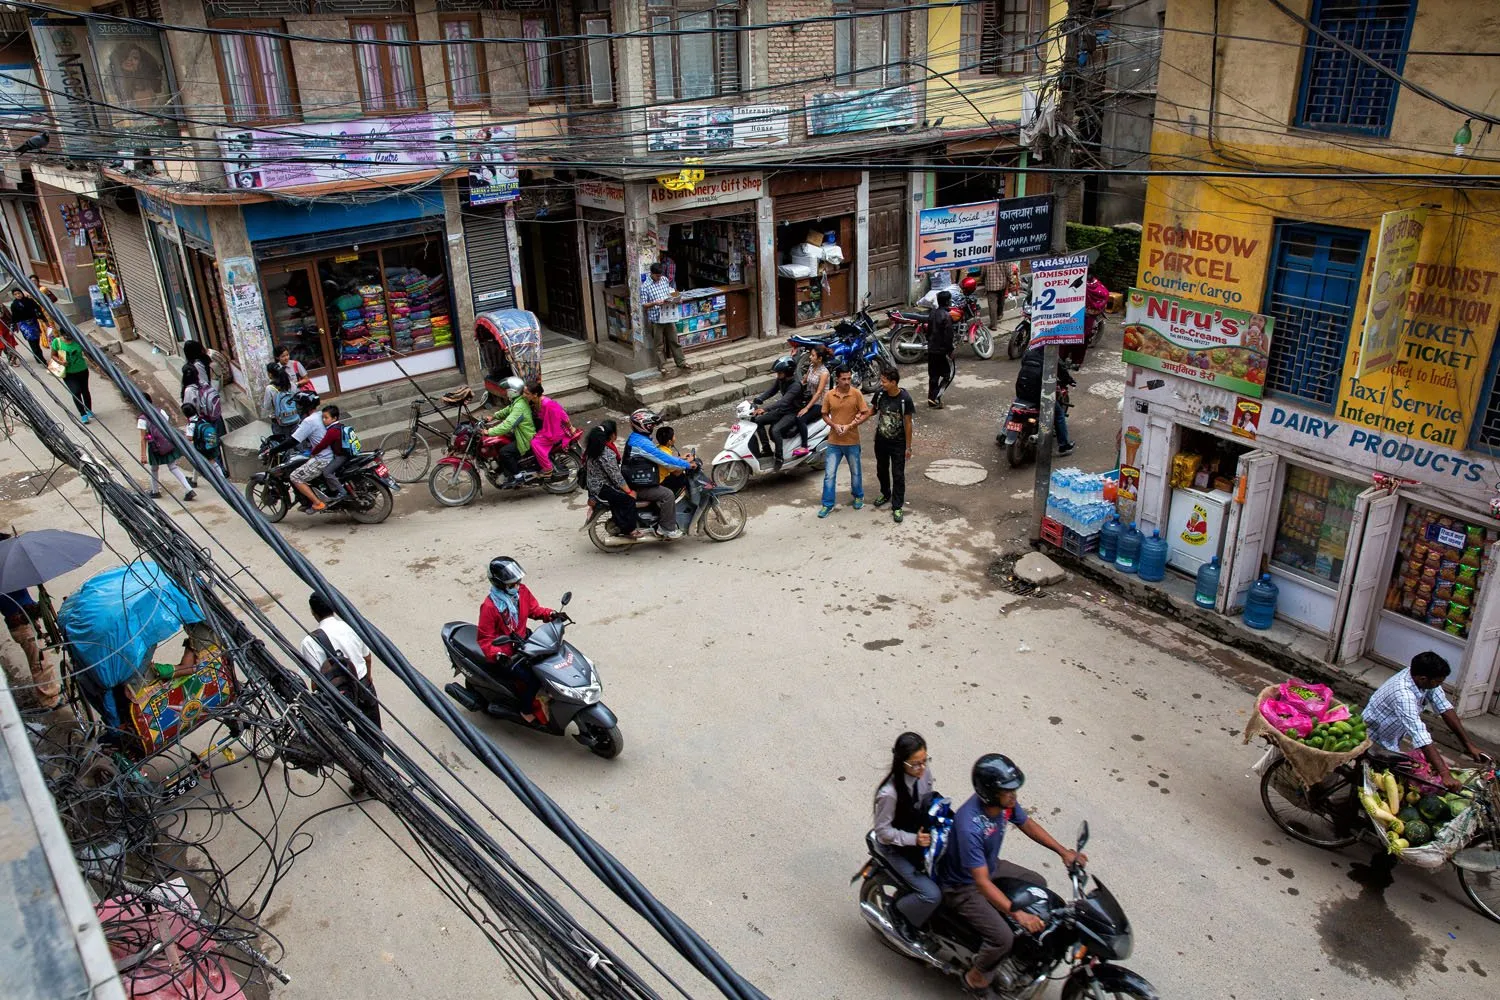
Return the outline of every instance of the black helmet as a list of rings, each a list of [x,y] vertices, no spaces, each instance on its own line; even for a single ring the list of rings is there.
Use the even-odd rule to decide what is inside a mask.
[[[776,374],[790,374],[794,372],[796,368],[796,361],[789,355],[784,355],[777,358],[772,367],[772,372]]]
[[[1015,791],[1023,786],[1025,778],[1024,773],[1007,756],[997,753],[982,755],[973,765],[971,779],[974,790],[981,803],[987,806],[996,806],[1001,791]]]
[[[293,401],[299,412],[306,412],[316,408],[321,402],[320,396],[314,391],[303,390],[295,393],[293,397]]]
[[[519,583],[525,577],[525,571],[516,560],[508,556],[494,557],[490,562],[488,572],[491,583],[497,587],[505,587]]]

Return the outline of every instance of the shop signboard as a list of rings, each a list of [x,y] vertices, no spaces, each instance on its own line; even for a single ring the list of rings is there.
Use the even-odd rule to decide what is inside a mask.
[[[1263,396],[1274,318],[1133,288],[1128,291],[1125,318],[1123,359],[1126,363],[1165,372],[1257,398]]]
[[[519,175],[515,162],[515,125],[490,125],[462,131],[463,150],[469,158],[468,181],[468,202],[470,206],[480,206],[514,201],[520,197]]]
[[[918,104],[915,89],[903,87],[894,89],[853,90],[828,92],[807,95],[804,102],[808,135],[827,135],[865,131],[890,127],[916,125],[918,120]]]
[[[47,111],[46,100],[39,85],[35,68],[27,63],[0,64],[0,117],[33,116]]]
[[[424,114],[389,118],[375,118],[281,126],[268,130],[249,128],[220,130],[217,139],[228,162],[225,167],[231,187],[246,189],[292,189],[352,180],[387,177],[464,163],[482,155],[488,163],[506,161],[508,140],[502,135],[485,142],[496,146],[471,155],[468,145],[461,145],[450,114]],[[502,133],[498,127],[488,131]]]
[[[175,115],[177,89],[172,79],[170,62],[164,54],[161,32],[149,25],[114,21],[90,20],[89,33],[105,101],[112,106],[106,110],[119,131],[176,134],[177,124],[163,119]],[[120,140],[116,143],[126,149],[136,144]]]
[[[990,201],[962,205],[922,209],[919,220],[918,274],[990,263],[995,259],[995,249],[998,203]]]
[[[1031,261],[1030,268],[1032,279],[1030,308],[1032,326],[1030,346],[1083,344],[1085,339],[1085,309],[1088,268],[1088,258],[1085,253],[1066,257],[1038,258]]]
[[[1270,258],[1269,222],[1263,227],[1235,223],[1207,213],[1180,212],[1175,206],[1156,206],[1152,202],[1143,225],[1140,258],[1139,286],[1144,289],[1222,306],[1241,308],[1259,303]]]
[[[57,139],[66,153],[95,154],[108,146],[100,136],[103,129],[103,120],[98,110],[102,94],[89,48],[87,23],[81,18],[59,18],[35,17],[31,19],[33,44],[37,55],[42,87],[59,126]]]
[[[588,179],[583,179],[576,182],[574,188],[575,203],[581,206],[623,214],[625,191],[623,184],[615,181]]]
[[[1050,248],[1053,205],[1053,198],[1050,194],[1006,199],[998,202],[995,260],[1003,261],[1031,257],[1045,252]]]
[[[653,151],[697,151],[739,148],[758,148],[783,145],[788,141],[791,107],[784,105],[748,105],[744,106],[675,106],[648,112],[648,148]]]
[[[649,190],[650,209],[653,213],[701,207],[717,204],[758,199],[764,192],[764,179],[760,171],[710,176],[690,189],[671,190],[654,183]]]
[[[1382,216],[1364,323],[1360,336],[1356,378],[1388,369],[1397,362],[1406,314],[1406,305],[1425,228],[1427,208],[1386,211]]]

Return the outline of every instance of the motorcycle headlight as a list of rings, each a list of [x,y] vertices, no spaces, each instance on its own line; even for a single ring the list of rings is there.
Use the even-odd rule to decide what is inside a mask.
[[[577,687],[567,686],[549,678],[546,683],[554,692],[563,697],[589,705],[599,702],[602,698],[602,684],[595,678],[585,685]]]

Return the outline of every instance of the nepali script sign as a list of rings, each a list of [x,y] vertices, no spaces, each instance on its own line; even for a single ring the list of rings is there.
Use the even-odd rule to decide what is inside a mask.
[[[1123,360],[1129,364],[1177,375],[1246,396],[1262,397],[1275,318],[1212,305],[1133,288],[1128,291],[1125,317]]]

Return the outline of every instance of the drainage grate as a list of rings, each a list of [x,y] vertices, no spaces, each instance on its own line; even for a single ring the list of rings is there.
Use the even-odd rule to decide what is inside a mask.
[[[1003,554],[990,564],[988,576],[1005,591],[1017,596],[1033,596],[1041,593],[1041,588],[1034,584],[1021,580],[1014,575],[1014,567],[1024,552]]]

